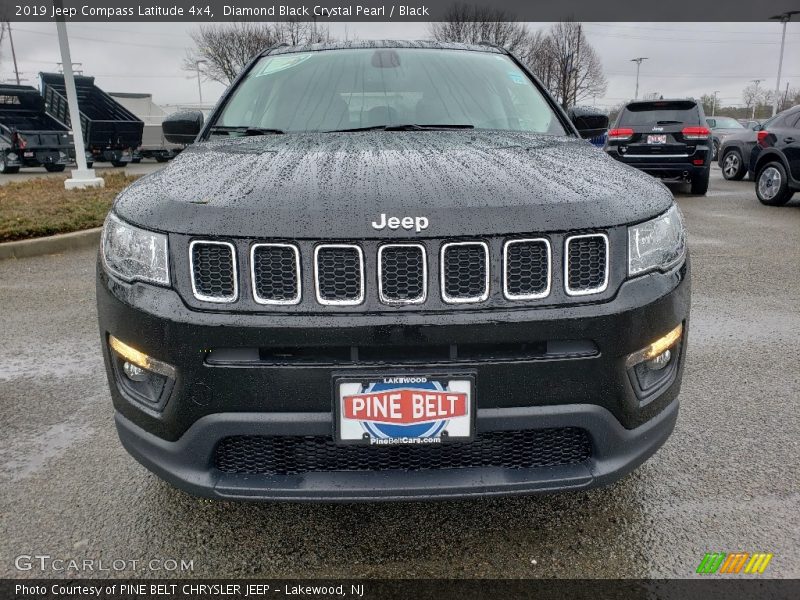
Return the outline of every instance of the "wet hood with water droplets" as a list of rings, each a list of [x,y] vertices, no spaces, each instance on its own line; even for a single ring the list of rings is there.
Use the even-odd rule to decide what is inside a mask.
[[[190,147],[162,170],[139,180],[118,197],[114,210],[122,219],[152,230],[198,235],[329,239],[473,236],[598,228],[643,221],[668,209],[673,195],[660,182],[613,159],[583,140],[512,132],[482,131],[425,131],[270,135],[200,143]],[[402,229],[376,231],[370,224],[381,216],[426,217],[431,225],[420,234]]]

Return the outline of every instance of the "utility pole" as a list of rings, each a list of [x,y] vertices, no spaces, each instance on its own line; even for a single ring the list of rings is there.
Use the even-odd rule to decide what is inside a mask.
[[[772,20],[779,20],[782,24],[782,35],[779,58],[775,92],[773,100],[773,105],[772,116],[775,116],[777,112],[780,83],[785,42],[786,28],[787,24],[791,19],[794,14],[800,13],[800,11],[789,11],[769,18]]]
[[[71,189],[104,186],[104,180],[96,175],[94,169],[87,168],[84,142],[77,95],[73,71],[65,18],[60,16],[56,21],[60,51],[62,59],[64,80],[69,109],[77,169],[72,171],[72,177],[65,180],[64,184],[66,189]],[[63,0],[53,0],[53,6],[63,11]]]
[[[16,81],[16,85],[20,85],[20,77],[15,50],[10,22],[5,22],[4,24],[6,29],[8,33],[14,68]]]
[[[579,80],[580,62],[580,48],[581,44],[582,28],[581,24],[578,24],[577,37],[577,47],[575,55],[575,65],[573,70],[575,79],[574,84],[574,89],[572,106],[577,106],[577,97]]]
[[[751,119],[755,120],[755,113],[756,107],[758,103],[758,87],[761,82],[765,80],[762,79],[755,79],[750,81],[756,85],[756,91],[754,95],[753,101],[753,105]]]
[[[198,84],[199,102],[202,107],[203,102],[202,93],[201,76],[200,65],[208,62],[205,60],[201,59],[196,61],[197,82]]]
[[[630,60],[637,63],[636,74],[636,79],[635,100],[639,99],[638,98],[639,88],[639,79],[640,67],[643,60],[647,60],[649,57],[638,57]]]
[[[713,92],[712,113],[712,117],[716,116],[715,115],[715,112],[717,100],[717,95],[720,91],[716,90]]]

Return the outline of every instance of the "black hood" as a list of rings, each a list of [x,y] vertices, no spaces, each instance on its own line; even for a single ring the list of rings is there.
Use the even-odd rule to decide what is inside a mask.
[[[186,234],[286,238],[324,238],[439,237],[522,233],[606,227],[645,220],[668,209],[673,195],[660,182],[607,156],[603,151],[580,139],[495,131],[427,131],[375,132],[271,135],[195,144],[179,155],[168,167],[136,182],[116,199],[115,211],[123,219],[149,229]],[[370,224],[383,214],[398,217],[427,217],[430,226],[420,234],[400,229],[376,231]]]

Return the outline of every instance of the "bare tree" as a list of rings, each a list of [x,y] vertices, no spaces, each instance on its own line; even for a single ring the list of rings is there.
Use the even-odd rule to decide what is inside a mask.
[[[230,85],[237,76],[253,57],[267,48],[279,43],[299,44],[327,41],[332,38],[327,27],[301,21],[289,21],[278,23],[263,23],[246,22],[201,26],[190,34],[196,47],[188,52],[184,60],[183,69],[194,72],[202,64],[201,72],[206,79],[217,81],[225,85]]]
[[[519,22],[511,15],[501,10],[485,6],[479,6],[467,5],[458,3],[452,6],[445,14],[443,21],[431,23],[429,27],[429,33],[434,40],[475,44],[482,43],[496,44],[516,54],[520,51],[526,49],[529,34],[527,26]]]
[[[550,72],[548,88],[560,104],[565,108],[573,106],[590,97],[603,96],[607,88],[607,83],[599,57],[587,40],[580,24],[570,21],[555,23],[548,32],[548,52],[545,58],[548,62],[547,68]],[[542,66],[536,66],[533,70],[540,70]]]

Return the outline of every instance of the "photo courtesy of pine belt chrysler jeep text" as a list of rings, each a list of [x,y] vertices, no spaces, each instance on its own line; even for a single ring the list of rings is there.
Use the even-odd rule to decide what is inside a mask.
[[[665,442],[676,422],[690,308],[690,274],[683,218],[668,189],[660,181],[611,157],[585,140],[606,130],[608,119],[587,109],[562,110],[525,67],[503,49],[488,45],[369,41],[266,49],[247,66],[206,121],[200,113],[179,113],[163,123],[170,142],[194,142],[166,168],[140,179],[118,196],[104,226],[97,271],[99,325],[118,432],[123,446],[142,464],[172,484],[197,495],[226,499],[343,501],[465,497],[580,489],[612,483],[642,463]]]

